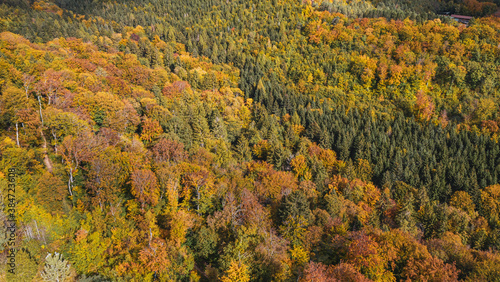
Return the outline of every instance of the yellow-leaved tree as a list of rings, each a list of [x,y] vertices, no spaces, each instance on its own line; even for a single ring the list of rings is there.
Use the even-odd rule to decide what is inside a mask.
[[[221,279],[222,282],[246,282],[250,281],[250,277],[248,267],[243,263],[235,261],[232,261],[229,268],[226,272],[226,273]]]

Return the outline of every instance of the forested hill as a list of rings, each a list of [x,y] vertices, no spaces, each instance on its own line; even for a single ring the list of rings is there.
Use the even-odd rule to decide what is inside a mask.
[[[500,277],[500,147],[498,140],[500,117],[500,19],[487,16],[498,10],[498,2],[458,1],[298,1],[294,0],[234,1],[219,0],[175,1],[164,0],[104,1],[80,0],[28,1],[2,0],[0,6],[0,181],[2,196],[0,251],[0,281],[129,281],[492,281]],[[456,22],[442,12],[475,16],[467,26]],[[7,228],[15,217],[16,229]]]

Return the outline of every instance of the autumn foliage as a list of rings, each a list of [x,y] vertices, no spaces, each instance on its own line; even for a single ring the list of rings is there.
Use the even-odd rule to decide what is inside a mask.
[[[5,1],[0,6],[0,203],[0,221],[8,223],[8,208],[15,204],[17,274],[0,271],[0,281],[40,281],[55,277],[61,281],[480,281],[494,281],[500,274],[500,145],[499,141],[500,19],[480,16],[491,13],[497,4],[472,0],[395,4],[390,1],[306,1],[279,0],[249,1],[138,1]],[[478,17],[465,26],[434,12],[450,9]],[[7,266],[9,242],[0,235],[0,265]],[[16,169],[15,201],[9,193],[10,171]],[[2,223],[0,232],[9,234]]]

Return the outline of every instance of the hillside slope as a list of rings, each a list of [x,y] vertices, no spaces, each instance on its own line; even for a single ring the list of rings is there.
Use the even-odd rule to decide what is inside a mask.
[[[0,281],[35,281],[55,279],[74,281],[312,281],[340,280],[367,281],[444,280],[489,281],[499,276],[500,191],[499,98],[500,82],[500,19],[492,17],[477,18],[467,27],[434,13],[440,7],[400,5],[395,11],[392,2],[331,2],[317,3],[286,0],[246,1],[80,1],[5,1],[0,6],[0,181],[2,193],[1,231],[13,240],[0,239],[0,262],[6,267]],[[7,229],[14,215],[17,229]],[[7,264],[15,252],[15,266]]]

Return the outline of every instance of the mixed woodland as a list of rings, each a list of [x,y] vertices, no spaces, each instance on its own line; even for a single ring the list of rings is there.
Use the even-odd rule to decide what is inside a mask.
[[[191,0],[100,0],[0,0],[0,233],[1,281],[477,281],[500,281],[500,18],[491,15],[499,9],[500,1],[456,0],[441,1],[351,0]],[[14,206],[16,219],[16,273],[8,272],[8,209]],[[17,172],[15,201],[8,195],[9,173],[13,169]],[[444,14],[455,13],[474,17],[467,26],[455,21]]]

